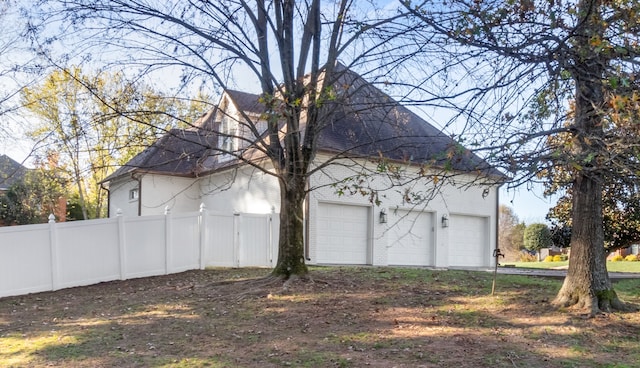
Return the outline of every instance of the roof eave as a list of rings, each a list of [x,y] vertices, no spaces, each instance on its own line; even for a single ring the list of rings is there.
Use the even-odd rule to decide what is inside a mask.
[[[503,174],[491,173],[483,173],[483,171],[492,170],[496,170],[495,168],[489,167],[490,168],[482,169],[476,168],[467,170],[455,169],[453,171],[460,174],[475,174],[483,176],[483,177],[495,179],[496,185],[502,185],[509,180],[509,177]],[[346,158],[347,159],[364,159],[371,160],[378,157],[367,155],[350,155],[347,153],[342,157],[336,157],[336,159]],[[423,164],[417,162],[409,162],[399,159],[389,158],[388,161],[395,164],[408,164],[414,166],[419,166]],[[341,151],[325,148],[318,148],[316,152],[320,153],[339,154],[344,153]],[[444,166],[437,165],[432,166],[437,169],[444,169]]]

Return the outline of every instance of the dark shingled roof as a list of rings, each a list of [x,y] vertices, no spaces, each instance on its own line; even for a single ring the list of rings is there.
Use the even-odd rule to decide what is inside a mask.
[[[323,126],[319,134],[318,149],[336,152],[344,152],[349,156],[374,157],[382,156],[388,159],[419,164],[430,164],[440,166],[447,165],[456,170],[465,171],[480,171],[486,174],[502,176],[500,172],[490,167],[488,163],[460,145],[454,140],[433,126],[352,71],[338,65],[336,69],[336,80],[333,84],[339,98],[327,110],[332,116],[329,124]]]
[[[317,134],[318,150],[339,153],[347,157],[384,157],[391,160],[448,167],[455,170],[480,172],[486,175],[505,177],[502,173],[446,135],[357,74],[338,64],[335,69],[336,81],[332,84],[337,97],[334,101],[326,104],[321,113],[329,115],[328,123],[321,126]],[[217,145],[217,136],[214,132],[216,125],[214,108],[202,116],[195,125],[202,128],[184,130],[174,129],[108,177],[105,182],[136,170],[182,176],[195,176],[204,172],[211,172],[239,162],[235,160],[219,162],[208,148]],[[261,114],[266,108],[260,103],[258,95],[232,90],[225,91],[240,110],[253,114]]]
[[[265,106],[260,103],[260,96],[254,94],[233,90],[227,90],[226,92],[236,105],[238,109],[247,113],[262,114],[265,110]]]
[[[201,170],[200,166],[203,159],[206,158],[208,150],[216,144],[216,135],[210,131],[198,130],[173,129],[157,141],[106,178],[102,182],[107,182],[121,176],[137,171],[162,173],[166,173],[178,176],[196,176]]]
[[[7,156],[3,154],[4,155],[0,155],[0,190],[3,191],[7,190],[10,186],[17,182],[22,181],[28,169],[16,161]]]

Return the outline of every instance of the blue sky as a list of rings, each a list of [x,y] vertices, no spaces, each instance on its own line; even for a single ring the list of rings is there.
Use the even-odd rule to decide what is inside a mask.
[[[549,209],[554,206],[557,200],[557,197],[545,198],[542,196],[543,190],[540,185],[532,185],[530,188],[524,187],[509,190],[501,189],[500,194],[500,204],[508,206],[512,208],[518,217],[520,221],[524,221],[528,225],[534,223],[546,223],[545,217]]]

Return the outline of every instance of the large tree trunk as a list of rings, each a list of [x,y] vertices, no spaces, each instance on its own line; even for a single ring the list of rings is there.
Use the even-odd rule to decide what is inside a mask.
[[[556,306],[562,307],[573,306],[577,308],[586,310],[591,316],[603,311],[609,312],[613,309],[624,309],[624,305],[618,298],[612,287],[606,268],[606,255],[604,251],[604,233],[602,225],[602,183],[598,178],[590,177],[581,172],[576,178],[573,185],[573,223],[571,243],[571,256],[568,273],[564,281],[563,285],[554,302]]]
[[[308,272],[304,257],[304,204],[306,193],[306,180],[303,178],[294,178],[288,183],[280,183],[281,198],[279,248],[278,261],[271,275],[288,278],[294,275],[300,277],[304,277]]]
[[[606,257],[604,249],[603,210],[602,190],[605,168],[601,159],[606,148],[603,143],[604,134],[602,113],[605,102],[603,84],[606,67],[609,61],[599,53],[593,53],[590,43],[592,39],[602,39],[601,0],[581,0],[578,6],[578,15],[585,17],[576,30],[573,41],[575,54],[574,65],[566,65],[572,74],[576,89],[573,131],[573,163],[570,170],[574,170],[573,191],[571,254],[568,272],[562,287],[554,301],[554,305],[564,307],[573,306],[580,309],[586,309],[590,315],[614,309],[624,309],[624,305],[618,298],[612,287],[606,268]]]

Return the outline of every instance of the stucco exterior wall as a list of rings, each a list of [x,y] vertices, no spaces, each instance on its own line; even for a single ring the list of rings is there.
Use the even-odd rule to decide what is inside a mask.
[[[138,199],[130,200],[129,197],[130,190],[138,187],[138,182],[129,177],[124,178],[120,178],[109,183],[109,217],[114,217],[117,215],[117,211],[120,210],[123,215],[128,216],[138,216]]]
[[[486,218],[489,224],[485,235],[489,251],[495,248],[498,192],[498,187],[467,185],[476,178],[462,174],[451,179],[455,185],[439,183],[437,195],[427,201],[412,203],[404,200],[404,188],[396,187],[389,188],[390,182],[384,175],[368,176],[369,186],[379,189],[390,188],[379,196],[380,204],[371,203],[369,196],[358,193],[352,194],[345,190],[343,194],[337,194],[337,188],[330,184],[356,174],[360,167],[345,161],[346,165],[333,165],[311,179],[311,186],[316,188],[309,197],[309,250],[310,264],[316,259],[318,232],[317,212],[319,203],[346,203],[363,205],[370,207],[370,239],[371,261],[372,265],[388,265],[387,250],[389,234],[388,228],[393,225],[392,220],[385,224],[379,222],[380,211],[384,209],[389,214],[397,210],[406,210],[411,211],[403,221],[412,221],[418,212],[427,212],[433,219],[433,236],[435,243],[435,267],[450,267],[448,250],[450,241],[449,229],[441,226],[442,216],[463,215],[471,215]],[[433,180],[426,179],[411,184],[410,193],[430,193],[434,187]],[[487,256],[487,267],[495,262]],[[318,161],[324,158],[319,155]]]
[[[308,248],[309,264],[316,264],[318,257],[318,207],[320,203],[360,205],[368,209],[369,232],[368,237],[370,255],[367,262],[374,265],[389,265],[390,228],[394,225],[392,214],[409,212],[401,221],[412,221],[421,213],[426,213],[431,223],[431,240],[434,248],[433,263],[434,267],[450,267],[451,231],[449,227],[442,227],[442,218],[445,214],[452,221],[465,216],[476,216],[486,222],[486,233],[477,235],[484,244],[483,266],[492,266],[491,250],[495,248],[498,187],[467,185],[476,178],[468,175],[459,175],[450,179],[454,184],[439,182],[436,195],[424,202],[406,201],[405,187],[392,187],[389,180],[383,175],[366,177],[370,186],[380,189],[388,188],[379,195],[380,204],[372,203],[369,196],[347,191],[340,195],[332,184],[354,175],[358,165],[333,165],[312,176],[310,185],[313,189],[308,200],[309,213],[308,226],[309,241]],[[199,178],[182,178],[146,174],[141,178],[142,188],[140,192],[142,215],[162,214],[167,205],[174,213],[196,211],[203,202],[211,212],[265,214],[280,211],[280,196],[278,182],[276,178],[252,167],[245,166]],[[113,183],[111,191],[111,216],[115,216],[115,207],[119,206],[126,215],[137,215],[137,202],[128,200],[129,190],[138,185],[134,179]],[[409,184],[409,193],[432,193],[435,184],[431,178]],[[381,210],[386,211],[390,221],[384,224],[379,221]],[[319,154],[318,162],[326,158]]]
[[[246,165],[242,167],[204,177],[199,179],[199,190],[202,196],[202,201],[209,210],[225,213],[238,212],[256,214],[265,214],[273,212],[280,213],[280,194],[278,182],[276,178],[255,168]]]
[[[140,193],[141,207],[141,216],[164,214],[166,206],[174,213],[198,211],[201,201],[199,190],[196,179],[188,178],[149,174],[141,176],[141,189]]]
[[[187,212],[199,210],[201,199],[196,179],[149,174],[144,174],[135,179],[131,177],[127,177],[112,181],[109,186],[110,197],[109,206],[109,217],[115,217],[119,209],[124,216],[138,216],[139,201],[141,201],[140,210],[142,216],[164,214],[166,206],[173,212]],[[138,188],[138,199],[130,199],[130,190]]]

